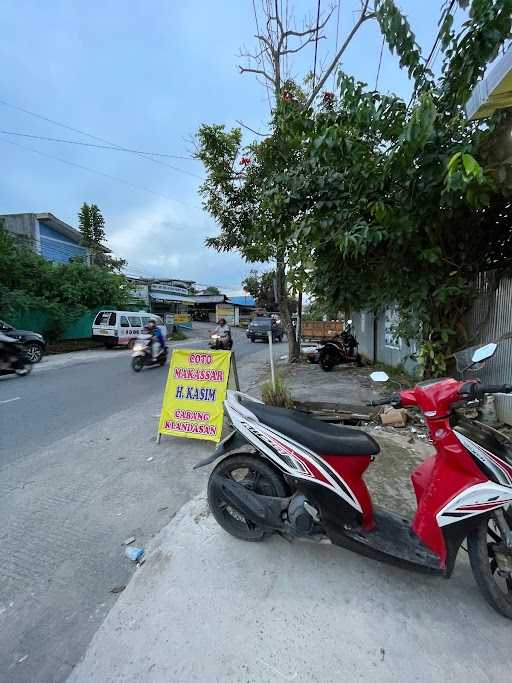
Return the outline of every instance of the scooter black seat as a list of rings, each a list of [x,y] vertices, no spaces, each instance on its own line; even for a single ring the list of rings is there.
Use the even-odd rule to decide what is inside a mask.
[[[320,421],[299,411],[275,407],[250,401],[244,403],[245,407],[255,415],[260,422],[282,433],[315,453],[323,455],[350,456],[365,456],[377,454],[380,450],[378,443],[366,433],[358,429],[344,426],[338,426]]]

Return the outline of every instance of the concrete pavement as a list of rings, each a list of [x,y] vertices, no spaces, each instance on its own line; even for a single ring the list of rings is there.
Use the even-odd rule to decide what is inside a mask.
[[[116,414],[135,405],[142,396],[153,394],[161,397],[167,374],[159,368],[150,368],[136,375],[130,368],[131,356],[127,349],[102,350],[93,350],[46,356],[39,365],[34,366],[32,374],[26,377],[8,376],[0,379],[0,470],[6,464],[33,452],[41,447],[47,447],[83,428]],[[190,340],[170,343],[171,348],[204,347],[206,334],[213,326],[199,323]],[[240,363],[247,355],[262,350],[262,347],[250,344],[241,330],[234,330],[235,354]]]
[[[212,443],[179,439],[163,439],[160,445],[154,443],[166,372],[156,368],[136,374],[130,370],[128,353],[120,351],[98,362],[80,362],[0,384],[0,400],[14,392],[26,391],[22,399],[0,405],[0,544],[3,553],[0,568],[0,680],[11,683],[58,682],[66,678],[84,652],[89,641],[118,596],[134,572],[135,566],[124,555],[123,540],[135,535],[137,544],[146,547],[152,537],[192,497],[205,488],[206,471],[192,472],[192,464],[212,450]],[[238,351],[245,347],[249,353],[238,366],[243,389],[256,382],[268,349],[248,344],[241,336]],[[12,434],[19,434],[19,440],[12,440]]]
[[[148,681],[152,683],[210,682],[259,683],[283,681],[334,683],[359,680],[389,683],[436,682],[504,683],[510,681],[510,622],[493,611],[485,602],[473,579],[465,552],[461,549],[454,575],[449,581],[388,566],[333,546],[300,541],[290,543],[276,536],[261,543],[242,543],[224,532],[209,513],[202,489],[151,542],[146,562],[134,577],[95,636],[85,656],[69,679],[69,683]],[[431,446],[399,430],[373,428],[372,434],[380,441],[382,452],[370,468],[367,481],[378,504],[412,517],[415,499],[409,479],[411,469],[431,452]],[[366,400],[373,390],[362,370],[345,370],[329,374],[329,384],[319,368],[297,366],[290,371],[287,384],[312,400]]]
[[[258,544],[238,541],[221,530],[208,512],[205,499],[200,496],[187,503],[155,540],[145,564],[137,573],[93,639],[86,656],[69,678],[69,683],[145,681],[149,683],[214,682],[243,683],[373,681],[380,683],[443,682],[506,683],[510,680],[510,622],[491,610],[478,592],[464,554],[451,581],[394,568],[329,545],[300,542],[289,543],[277,536]]]

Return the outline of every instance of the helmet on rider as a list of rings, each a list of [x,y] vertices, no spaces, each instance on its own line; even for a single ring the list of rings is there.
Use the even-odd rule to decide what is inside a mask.
[[[154,331],[156,328],[156,323],[152,320],[151,320],[146,323],[145,328],[148,332],[154,332]]]

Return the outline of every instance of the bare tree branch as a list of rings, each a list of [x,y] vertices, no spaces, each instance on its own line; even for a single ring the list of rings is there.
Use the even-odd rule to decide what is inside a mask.
[[[294,49],[289,49],[283,50],[281,51],[281,55],[289,54],[293,54],[298,52],[304,48],[307,45],[316,41],[316,37],[311,37],[296,48]],[[326,39],[326,36],[319,36],[318,40],[325,39]]]
[[[331,63],[318,83],[313,89],[306,103],[305,107],[307,108],[311,105],[342,56],[355,34],[364,22],[374,18],[376,16],[374,12],[367,13],[369,2],[369,0],[364,0],[361,13],[357,21],[339,50],[331,62]]]
[[[304,37],[307,35],[316,34],[317,29],[316,25],[301,32],[293,30],[288,30],[284,32],[284,37],[291,37],[289,36],[298,37]],[[331,8],[325,18],[318,26],[319,31],[323,29],[326,25],[332,15],[334,8]]]
[[[246,67],[239,65],[240,73],[242,74],[247,72],[249,73],[253,73],[261,75],[265,78],[275,86],[276,83],[274,79],[265,72],[264,70]]]
[[[251,128],[239,120],[236,120],[236,124],[237,123],[244,128],[248,130],[254,134],[263,137],[268,137],[269,134],[270,136],[270,133],[262,133]]]

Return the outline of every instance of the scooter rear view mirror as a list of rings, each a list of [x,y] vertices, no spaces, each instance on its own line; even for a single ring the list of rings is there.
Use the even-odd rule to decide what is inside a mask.
[[[479,363],[493,356],[496,351],[497,347],[497,343],[490,343],[486,345],[475,350],[472,357],[472,364]]]
[[[381,382],[381,383],[389,381],[389,377],[386,372],[381,371],[377,371],[370,374],[370,379],[375,382]]]

